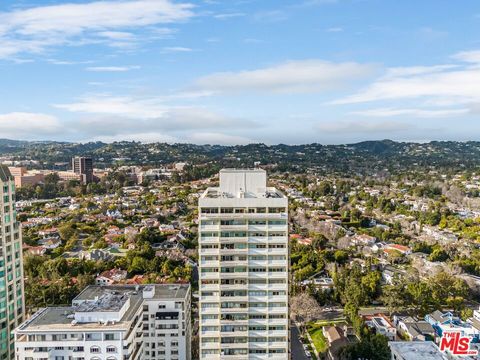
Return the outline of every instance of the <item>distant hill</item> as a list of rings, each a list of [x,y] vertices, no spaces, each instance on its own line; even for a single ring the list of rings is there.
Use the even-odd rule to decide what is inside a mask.
[[[391,140],[384,140],[380,141],[366,141],[350,145],[358,149],[370,152],[374,154],[380,154],[391,153],[401,148],[401,143],[398,143]]]
[[[451,171],[458,169],[478,169],[480,165],[480,142],[451,142],[434,141],[427,143],[419,143],[397,142],[389,140],[360,142],[355,144],[337,145],[308,144],[302,145],[275,145],[255,144],[232,146],[157,143],[145,144],[138,142],[116,142],[107,144],[102,142],[78,143],[56,142],[52,141],[34,142],[0,139],[0,156],[8,157],[17,160],[27,160],[32,159],[40,161],[39,168],[51,168],[55,162],[69,162],[72,156],[79,155],[92,156],[97,167],[106,167],[118,164],[132,164],[148,166],[155,166],[180,161],[187,161],[192,164],[214,164],[216,169],[219,166],[242,167],[252,167],[257,160],[262,164],[275,164],[280,170],[300,172],[305,171],[342,173],[346,175],[368,175],[378,173],[395,173],[411,169],[444,169]]]

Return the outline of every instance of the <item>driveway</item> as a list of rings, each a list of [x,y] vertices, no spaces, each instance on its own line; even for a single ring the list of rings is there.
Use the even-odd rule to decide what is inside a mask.
[[[318,318],[318,320],[329,321],[344,317],[343,309],[338,307],[333,307],[326,311],[324,310]]]

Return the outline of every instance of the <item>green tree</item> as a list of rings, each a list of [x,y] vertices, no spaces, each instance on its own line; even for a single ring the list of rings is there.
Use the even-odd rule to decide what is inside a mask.
[[[359,359],[370,360],[389,360],[391,357],[391,353],[388,344],[388,339],[384,336],[380,334],[376,334],[374,335],[369,335],[364,337],[357,343],[351,345],[347,345],[341,352],[341,358],[347,360],[355,360]]]

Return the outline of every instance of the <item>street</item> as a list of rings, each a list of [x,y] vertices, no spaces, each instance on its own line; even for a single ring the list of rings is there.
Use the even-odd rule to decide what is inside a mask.
[[[303,345],[299,339],[299,332],[296,326],[292,325],[294,326],[291,326],[291,348],[292,360],[308,360],[308,359],[305,354],[305,352],[303,348]]]

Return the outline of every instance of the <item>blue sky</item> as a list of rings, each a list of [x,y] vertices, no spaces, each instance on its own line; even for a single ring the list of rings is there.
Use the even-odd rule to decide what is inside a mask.
[[[295,144],[317,142],[328,144],[387,138],[404,141],[452,140],[478,140],[480,133],[478,118],[480,110],[480,5],[477,0],[454,1],[450,0],[213,0],[35,1],[0,1],[0,138],[32,140],[103,141],[127,140],[235,144],[255,142]]]

